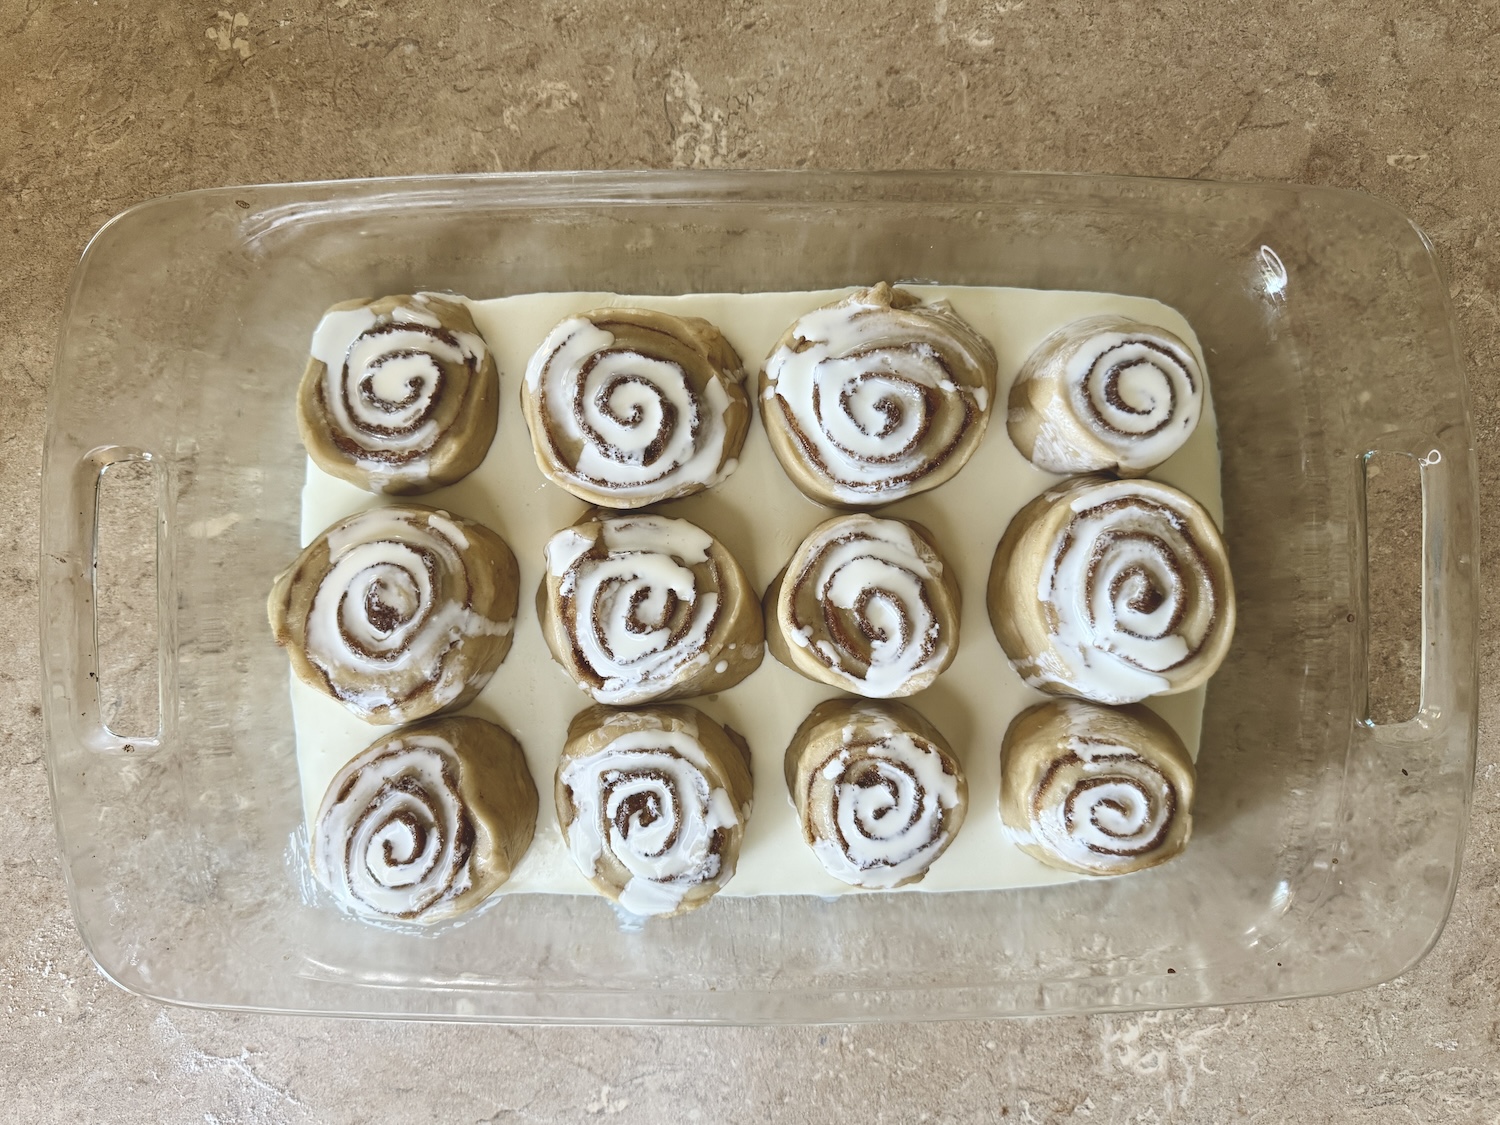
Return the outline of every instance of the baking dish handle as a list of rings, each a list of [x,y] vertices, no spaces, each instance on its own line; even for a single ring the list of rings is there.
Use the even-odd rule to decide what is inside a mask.
[[[1402,745],[1443,739],[1452,717],[1467,714],[1477,695],[1477,630],[1471,607],[1478,606],[1478,573],[1477,474],[1473,454],[1460,434],[1436,437],[1396,431],[1380,436],[1361,460],[1357,579],[1364,608],[1363,648],[1357,666],[1364,699],[1364,726],[1368,737],[1379,744]],[[1422,526],[1420,536],[1421,561],[1419,702],[1415,714],[1400,723],[1376,724],[1370,718],[1369,528],[1365,516],[1366,463],[1372,455],[1385,453],[1411,457],[1419,471]]]
[[[139,755],[160,749],[164,741],[164,718],[168,713],[169,647],[165,642],[169,615],[164,592],[168,589],[166,528],[167,486],[162,461],[148,450],[122,446],[103,446],[84,454],[74,469],[63,551],[51,555],[54,574],[60,567],[63,580],[54,591],[55,606],[64,616],[61,641],[72,646],[73,658],[55,671],[61,672],[63,699],[73,704],[67,714],[77,744],[102,753]],[[157,625],[153,648],[157,664],[156,728],[149,733],[122,735],[111,730],[103,714],[99,652],[99,539],[102,487],[107,469],[126,462],[149,465],[153,485],[156,540],[155,559]]]

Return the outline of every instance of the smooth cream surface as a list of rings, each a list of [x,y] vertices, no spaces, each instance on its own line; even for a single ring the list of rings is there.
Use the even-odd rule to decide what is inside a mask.
[[[877,510],[877,514],[917,520],[930,530],[962,589],[961,639],[956,659],[931,687],[905,700],[945,734],[969,779],[970,812],[956,838],[923,879],[896,893],[1008,888],[1076,879],[1024,854],[1005,837],[998,810],[999,743],[1012,716],[1046,696],[1026,686],[1008,664],[988,622],[984,590],[994,550],[1010,518],[1029,500],[1063,478],[1036,469],[1016,450],[1006,431],[1004,408],[1011,381],[1035,346],[1064,323],[1109,312],[1170,329],[1203,357],[1190,327],[1177,312],[1150,299],[1092,293],[904,285],[927,301],[944,300],[995,347],[999,360],[998,408],[974,456],[954,479],[931,491]],[[513,649],[477,700],[464,710],[503,725],[520,741],[540,792],[549,795],[569,720],[591,702],[547,653],[532,597],[548,563],[544,547],[554,533],[577,520],[587,507],[540,475],[520,407],[520,387],[533,352],[561,321],[597,307],[633,305],[715,322],[741,356],[750,380],[793,320],[854,290],[652,297],[592,293],[532,294],[468,303],[501,373],[499,430],[486,461],[465,480],[422,497],[423,502],[485,523],[506,539],[520,562],[522,593]],[[731,690],[688,702],[746,737],[752,751],[754,798],[736,874],[721,895],[865,893],[830,876],[802,838],[783,774],[783,756],[794,731],[816,704],[841,693],[806,679],[768,655],[757,671]],[[835,513],[806,499],[782,472],[756,416],[734,472],[707,492],[661,506],[662,514],[691,520],[723,542],[762,592],[811,529]],[[314,815],[330,780],[346,761],[391,728],[370,726],[293,677],[292,691],[305,810]],[[550,800],[543,799],[534,842],[499,895],[527,892],[594,894],[565,847]],[[1150,475],[1191,494],[1223,525],[1216,430],[1211,394],[1196,432],[1179,452]],[[343,516],[388,502],[323,473],[309,462],[302,512],[303,543]],[[1204,690],[1148,700],[1197,756]]]

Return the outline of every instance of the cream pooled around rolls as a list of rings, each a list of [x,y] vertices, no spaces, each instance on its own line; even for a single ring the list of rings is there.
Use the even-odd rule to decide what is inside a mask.
[[[298,427],[309,455],[324,471],[373,493],[421,494],[462,479],[484,460],[497,430],[498,376],[495,363],[462,298],[427,292],[336,304],[323,316],[313,336],[310,359],[298,391]]]
[[[405,505],[370,509],[338,521],[313,540],[275,581],[268,599],[268,614],[275,639],[287,652],[294,674],[369,723],[399,724],[464,704],[476,696],[509,651],[517,608],[519,572],[515,558],[503,540],[483,525],[423,505]]]
[[[789,328],[764,365],[758,384],[762,419],[773,450],[792,482],[815,502],[845,508],[881,505],[934,488],[956,474],[973,454],[986,429],[996,389],[997,361],[993,347],[943,302],[926,305],[910,292],[882,283],[806,314]]]
[[[517,741],[501,727],[474,717],[443,717],[424,720],[382,736],[349,762],[332,779],[312,827],[311,863],[315,876],[345,908],[365,918],[431,924],[467,913],[507,881],[534,836],[539,797]]]
[[[690,522],[650,513],[613,514],[592,512],[550,538],[545,549],[546,569],[537,595],[538,615],[551,655],[595,701],[619,706],[709,694],[734,686],[759,667],[765,648],[760,604],[741,567],[717,539]]]
[[[806,537],[764,595],[768,647],[777,660],[810,679],[869,698],[908,696],[927,687],[952,661],[958,649],[961,597],[955,576],[939,554],[929,531],[914,522],[854,513],[824,521]]]
[[[680,317],[644,309],[608,308],[569,317],[554,328],[531,357],[521,389],[521,400],[539,468],[547,478],[586,502],[605,508],[632,509],[697,493],[727,476],[736,467],[750,418],[741,360],[719,330],[706,320]]]
[[[1007,833],[1018,847],[1051,866],[1088,875],[1117,875],[1155,866],[1181,853],[1191,834],[1196,775],[1192,759],[1171,727],[1143,705],[1107,707],[1080,700],[1052,700],[1024,711],[1010,724],[1002,744],[1000,811]]]
[[[1188,440],[1202,416],[1206,384],[1200,360],[1183,340],[1165,329],[1118,316],[1094,316],[1075,321],[1050,335],[1030,356],[1010,389],[1007,428],[1019,451],[1041,469],[1063,475],[1101,471],[1136,477],[1164,462]]]
[[[735,734],[694,708],[680,703],[617,711],[596,705],[578,714],[571,723],[554,779],[559,826],[572,859],[597,890],[631,913],[642,916],[668,916],[696,909],[709,900],[734,874],[753,794],[748,747]]]
[[[784,772],[805,840],[827,872],[847,885],[886,890],[920,881],[957,835],[967,810],[967,780],[947,741],[928,721],[907,705],[883,701],[832,699],[819,704],[797,729],[785,753]]]
[[[1221,665],[1232,639],[1236,616],[1235,596],[1224,543],[1210,515],[1184,492],[1154,481],[1079,477],[1036,497],[1011,520],[996,551],[988,586],[988,607],[993,628],[1012,665],[1029,685],[1054,694],[1072,695],[1102,703],[1133,703],[1152,695],[1182,692],[1205,682]]]

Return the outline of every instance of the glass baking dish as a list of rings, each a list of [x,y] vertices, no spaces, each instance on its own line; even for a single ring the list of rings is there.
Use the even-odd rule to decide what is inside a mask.
[[[224,1008],[482,1021],[751,1023],[948,1018],[1197,1005],[1334,993],[1373,984],[1409,968],[1435,941],[1452,901],[1472,779],[1476,702],[1477,490],[1466,391],[1443,282],[1425,237],[1395,209],[1364,196],[1329,189],[1047,175],[587,173],[452,177],[216,189],[153,200],[116,217],[92,240],[76,273],[58,351],[44,454],[41,605],[48,759],[61,849],[78,927],[100,968],[124,988],[168,1002]],[[325,306],[349,296],[443,288],[478,296],[583,289],[660,293],[834,288],[882,279],[1112,291],[1153,297],[1183,312],[1206,348],[1221,432],[1226,530],[1241,604],[1236,644],[1208,694],[1194,843],[1178,861],[1134,876],[1002,892],[721,899],[706,910],[630,932],[600,898],[515,895],[493,904],[478,923],[424,936],[371,927],[305,903],[295,839],[301,815],[284,656],[269,640],[263,602],[272,577],[296,552],[304,459],[293,418],[293,392],[312,327]],[[156,536],[154,653],[160,719],[143,738],[113,734],[102,711],[95,607],[98,486],[122,462],[146,472]],[[1410,458],[1420,479],[1420,703],[1413,718],[1386,726],[1370,721],[1365,464],[1376,453]]]

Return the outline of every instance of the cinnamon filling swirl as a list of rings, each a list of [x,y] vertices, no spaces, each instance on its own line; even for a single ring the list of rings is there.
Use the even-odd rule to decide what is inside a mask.
[[[343,767],[333,780],[312,826],[312,862],[314,873],[345,907],[367,917],[428,923],[457,915],[475,905],[506,880],[534,833],[537,796],[518,746],[505,731],[481,719],[461,718],[421,722],[377,741]]]
[[[1094,316],[1066,325],[1042,342],[1025,363],[1011,389],[1007,426],[1019,450],[1040,468],[1059,474],[1109,470],[1138,476],[1171,457],[1190,437],[1205,407],[1205,383],[1200,363],[1186,343],[1165,329],[1116,316]]]
[[[299,396],[299,424],[310,454],[326,471],[374,492],[421,493],[461,478],[481,462],[494,435],[497,376],[491,356],[463,302],[431,293],[338,305],[325,314],[313,337],[312,356]]]
[[[919,880],[952,840],[962,822],[966,805],[966,785],[960,765],[940,735],[915,712],[901,704],[831,700],[819,705],[797,731],[787,751],[786,772],[806,840],[827,872],[848,885],[886,889]]]
[[[312,543],[275,584],[268,604],[273,628],[299,676],[369,721],[390,723],[408,721],[464,701],[478,691],[508,650],[516,605],[517,565],[507,546],[487,528],[432,509],[414,506],[374,509],[338,522]]]
[[[1134,702],[1150,695],[1188,690],[1210,677],[1226,656],[1235,621],[1234,592],[1223,542],[1210,516],[1194,501],[1174,488],[1151,481],[1079,478],[1035,500],[1017,515],[1003,536],[991,571],[989,609],[996,633],[1013,665],[1034,687],[1108,703]]]
[[[1146,672],[1166,673],[1198,658],[1216,631],[1224,595],[1186,517],[1173,506],[1139,495],[1109,499],[1086,508],[1077,506],[1043,579],[1042,592],[1056,611],[1054,631],[1063,643],[1082,644]]]
[[[796,485],[817,501],[850,505],[884,503],[935,486],[955,473],[971,454],[986,424],[996,376],[994,350],[944,305],[923,306],[909,294],[882,284],[804,316],[790,329],[766,363],[761,382],[765,422],[774,449]]]
[[[1123,749],[1109,746],[1093,751],[1087,759],[1072,753],[1056,760],[1043,777],[1031,801],[1033,817],[1041,824],[1052,806],[1062,809],[1057,834],[1099,856],[1137,857],[1157,850],[1165,840],[1177,808],[1177,794],[1170,782],[1156,766]],[[1070,789],[1066,778],[1074,777]]]
[[[1001,821],[1017,846],[1051,865],[1088,874],[1120,874],[1161,863],[1181,851],[1190,836],[1195,773],[1190,757],[1172,728],[1152,712],[1138,705],[1112,708],[1076,700],[1058,700],[1029,709],[1013,721],[1002,744]]]
[[[780,659],[810,676],[867,696],[879,698],[909,694],[925,686],[951,661],[957,645],[958,600],[956,583],[922,529],[905,522],[857,515],[833,519],[816,528],[799,548],[767,598],[774,611],[779,640],[772,648]]]
[[[547,546],[548,571],[538,597],[544,633],[555,658],[596,701],[620,705],[713,692],[739,682],[759,665],[764,637],[759,608],[745,575],[725,549],[707,533],[687,522],[649,514],[586,520],[553,536]]]
[[[632,913],[649,916],[677,913],[700,904],[732,876],[749,804],[750,782],[747,763],[716,723],[688,707],[666,707],[633,712],[588,711],[577,717],[557,772],[558,815],[570,853],[582,873]]]
[[[565,320],[551,332],[529,362],[522,395],[539,465],[549,477],[583,499],[609,507],[634,507],[704,489],[731,469],[741,447],[749,413],[739,358],[711,324],[643,310],[603,309]]]

